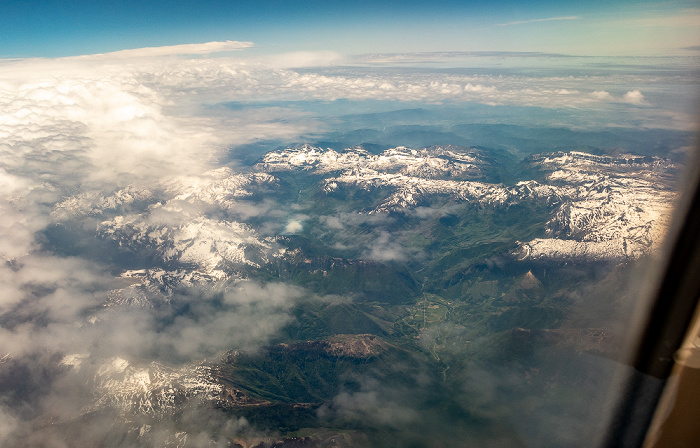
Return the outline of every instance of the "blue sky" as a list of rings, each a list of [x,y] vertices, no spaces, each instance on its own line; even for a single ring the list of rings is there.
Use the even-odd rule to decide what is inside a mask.
[[[257,45],[254,51],[272,53],[303,50],[332,50],[347,54],[415,51],[538,51],[584,55],[647,54],[667,54],[689,46],[700,45],[700,8],[695,1],[619,1],[612,4],[596,0],[571,2],[546,0],[534,2],[443,1],[436,4],[420,1],[309,1],[305,2],[232,0],[194,1],[107,1],[73,2],[52,0],[38,1],[8,0],[0,4],[0,57],[49,57],[99,53],[131,48],[229,40],[252,41]]]

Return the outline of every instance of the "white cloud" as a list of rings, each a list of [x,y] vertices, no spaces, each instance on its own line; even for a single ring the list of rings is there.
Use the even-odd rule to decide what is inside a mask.
[[[394,389],[393,385],[383,383],[370,377],[361,379],[361,389],[353,392],[342,392],[333,398],[333,410],[344,418],[359,421],[377,423],[403,429],[409,425],[418,423],[421,417],[418,411],[404,402],[411,395],[408,391],[398,388]],[[328,409],[322,409],[321,415],[327,417]]]
[[[288,234],[295,234],[299,232],[303,229],[303,226],[301,222],[297,220],[290,220],[287,224],[285,228],[283,233]]]
[[[226,291],[223,296],[223,305],[211,297],[185,297],[190,308],[187,314],[178,316],[162,331],[146,330],[144,342],[153,344],[154,353],[164,354],[171,353],[177,357],[187,361],[195,361],[204,357],[220,356],[227,349],[256,349],[267,342],[286,323],[292,319],[289,313],[290,308],[305,292],[300,288],[279,283],[271,283],[263,286],[250,282],[241,282]]]
[[[612,96],[609,92],[600,90],[602,91],[592,91],[591,96],[599,100],[612,100],[613,98]]]
[[[467,83],[464,87],[465,92],[495,92],[498,90],[493,86],[485,86],[480,84],[472,85],[471,83]]]
[[[331,101],[336,99],[445,102],[475,102],[492,105],[518,105],[542,107],[603,107],[602,102],[615,102],[604,94],[633,80],[623,74],[591,77],[586,75],[541,77],[522,74],[501,75],[407,71],[398,72],[392,68],[368,71],[350,69],[342,70],[325,70],[320,68],[344,62],[343,57],[333,52],[300,52],[277,55],[204,58],[184,60],[157,56],[158,52],[180,51],[176,46],[157,50],[145,49],[144,54],[153,51],[154,57],[136,59],[125,62],[120,58],[98,55],[50,60],[5,61],[0,81],[4,93],[19,88],[35,88],[36,92],[26,92],[25,107],[31,101],[53,108],[58,101],[70,119],[70,111],[79,112],[90,95],[124,103],[105,106],[117,117],[129,122],[133,140],[125,133],[128,144],[142,140],[143,133],[157,134],[148,129],[154,121],[162,125],[181,116],[186,117],[186,123],[174,123],[162,132],[172,137],[176,128],[182,135],[183,125],[190,127],[189,133],[194,134],[200,129],[197,139],[208,135],[210,144],[218,136],[218,144],[224,144],[225,138],[240,138],[243,134],[238,126],[234,134],[220,122],[211,122],[212,116],[200,116],[195,124],[191,117],[201,103],[218,103],[228,101],[275,101],[318,100]],[[279,131],[294,134],[295,126],[283,126],[279,119],[273,126],[262,117],[261,122],[251,129],[250,138],[255,140],[262,132]],[[43,111],[23,107],[16,102],[18,115],[9,116],[18,123],[37,116],[44,117]],[[55,86],[57,80],[69,80],[80,85],[65,85],[57,92],[44,91]],[[120,99],[108,90],[110,83],[124,94]],[[298,71],[295,67],[320,67],[315,71]],[[199,44],[194,48],[213,49],[215,45]],[[77,103],[75,98],[81,88],[85,89]],[[128,103],[131,95],[139,104]],[[507,57],[519,57],[508,52]],[[183,143],[189,147],[197,147],[189,143]]]
[[[368,258],[374,260],[383,262],[390,261],[399,261],[407,259],[406,249],[402,243],[393,238],[390,232],[380,231],[376,239],[370,243],[370,248],[363,253],[363,258]]]
[[[211,60],[185,65],[147,59],[141,65],[114,66],[109,62],[27,60],[8,65],[0,77],[7,88],[0,91],[0,105],[4,113],[0,116],[0,154],[4,154],[6,169],[26,164],[29,159],[45,165],[51,157],[60,159],[42,167],[42,171],[59,174],[63,168],[87,181],[103,184],[109,181],[124,185],[135,179],[142,181],[159,179],[166,175],[196,173],[207,169],[229,145],[242,144],[261,139],[289,138],[314,129],[316,123],[299,113],[279,108],[269,108],[244,112],[221,109],[202,109],[200,104],[211,96],[219,100],[249,98],[261,91],[270,91],[269,86],[261,86],[260,82],[269,72],[252,73],[241,69],[246,63],[222,63]],[[71,178],[63,176],[62,183]]]
[[[236,51],[252,47],[253,42],[228,41],[216,41],[199,44],[186,44],[167,46],[153,47],[149,47],[121,50],[107,53],[74,57],[66,59],[79,58],[119,59],[136,58],[147,58],[168,56],[189,55],[208,55],[214,53]]]
[[[646,100],[640,90],[632,90],[634,91],[629,91],[623,95],[623,101],[632,104],[639,105],[643,105],[647,104]]]
[[[185,64],[168,56],[211,53],[246,48],[248,43],[224,42],[133,50],[74,58],[3,61],[0,76],[0,241],[0,311],[9,323],[0,330],[0,356],[11,352],[14,356],[45,351],[92,352],[105,355],[132,350],[134,334],[144,335],[142,350],[163,346],[182,357],[215,352],[237,345],[252,346],[262,343],[288,319],[288,308],[300,291],[282,286],[241,286],[226,294],[227,309],[218,314],[204,307],[199,315],[175,318],[180,326],[154,334],[154,315],[109,307],[100,311],[113,287],[123,287],[123,281],[109,276],[98,263],[55,255],[42,247],[41,232],[57,220],[72,219],[69,211],[55,205],[76,203],[86,227],[98,225],[91,216],[93,206],[109,205],[115,193],[168,191],[163,179],[183,178],[195,182],[212,184],[210,170],[231,146],[263,139],[290,139],[315,129],[317,123],[300,113],[282,108],[267,108],[244,111],[201,107],[211,97],[218,101],[254,97],[258,92],[270,90],[267,77],[277,89],[281,83],[275,70],[257,65],[232,59],[198,59]],[[204,230],[227,237],[237,232],[235,223],[212,225],[201,217],[208,197],[190,201],[187,197],[179,202],[191,212],[169,222],[170,214],[143,215],[144,224],[172,225],[171,235],[182,235],[201,221]],[[205,340],[214,332],[224,336],[213,345]],[[193,239],[208,240],[202,233],[190,232]],[[228,252],[222,252],[220,259],[236,258]],[[92,313],[96,320],[89,324],[84,319]],[[194,245],[183,256],[193,258]],[[188,218],[191,226],[178,227]],[[214,186],[207,192],[218,195]]]
[[[170,299],[171,305],[156,312],[147,308],[111,305],[105,307],[103,303],[107,291],[88,292],[89,285],[105,287],[97,272],[89,273],[89,266],[48,257],[21,273],[31,283],[18,286],[36,288],[52,288],[52,292],[21,306],[18,316],[32,318],[27,322],[12,323],[8,328],[0,328],[0,351],[15,358],[38,353],[88,353],[96,359],[117,356],[132,358],[165,360],[172,363],[197,361],[207,357],[219,356],[227,349],[255,349],[266,343],[285,324],[291,320],[289,309],[306,293],[300,288],[279,283],[263,285],[242,281],[229,286],[221,298],[213,291],[184,290]],[[41,273],[61,277],[52,281],[35,284]],[[77,278],[71,276],[73,272],[78,272]]]

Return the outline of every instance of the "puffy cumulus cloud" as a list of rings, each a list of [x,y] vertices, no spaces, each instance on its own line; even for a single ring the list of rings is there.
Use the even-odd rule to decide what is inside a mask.
[[[298,220],[290,220],[287,224],[285,228],[283,233],[291,234],[295,234],[301,232],[303,228],[303,224]]]
[[[582,75],[572,76],[528,76],[524,74],[472,74],[465,72],[397,71],[390,68],[365,69],[360,67],[339,69],[333,65],[344,61],[338,54],[323,52],[308,52],[249,58],[203,58],[174,63],[162,61],[139,71],[137,78],[141,83],[166,98],[177,99],[178,107],[187,106],[187,97],[209,102],[240,101],[334,100],[338,99],[446,102],[475,102],[498,105],[522,105],[544,107],[595,107],[602,100],[611,100],[597,94],[601,87],[622,85],[631,81],[622,76],[611,77]],[[103,65],[115,71],[117,66],[105,61]],[[299,67],[316,67],[312,69],[294,70]],[[591,90],[586,87],[600,86]]]
[[[56,182],[77,181],[73,176],[77,175],[85,180],[99,183],[120,182],[120,178],[139,178],[160,176],[170,171],[184,170],[194,165],[201,165],[202,142],[189,141],[178,129],[172,118],[163,114],[161,99],[155,97],[155,93],[129,79],[116,79],[99,76],[93,78],[65,79],[43,79],[22,83],[12,92],[3,92],[1,100],[4,113],[0,123],[0,132],[4,137],[1,150],[9,167],[18,172],[26,171],[29,176],[44,174]]]
[[[608,92],[603,90],[599,90],[591,92],[591,96],[599,100],[612,100],[613,96]]]
[[[590,85],[597,84],[615,87],[630,81],[623,77],[561,76],[556,77],[538,76],[527,76],[523,74],[498,75],[486,74],[461,74],[425,71],[405,71],[397,72],[387,68],[382,68],[369,71],[360,69],[342,71],[324,70],[320,69],[315,72],[282,70],[277,73],[282,82],[279,92],[298,95],[302,98],[332,100],[343,98],[354,100],[369,100],[418,101],[433,103],[448,102],[474,102],[491,105],[511,105],[553,108],[598,108],[601,102],[614,102],[615,98],[603,94],[604,90],[590,89]]]
[[[472,85],[472,84],[468,82],[464,87],[465,92],[496,92],[497,89],[493,86],[485,86],[481,84]]]
[[[137,180],[141,182],[157,179],[169,174],[197,173],[213,163],[227,146],[247,143],[260,139],[290,138],[314,130],[315,123],[290,110],[279,108],[241,112],[200,107],[213,98],[219,101],[251,98],[261,91],[270,91],[267,80],[274,71],[259,70],[253,73],[245,68],[250,64],[228,60],[224,63],[209,60],[193,61],[182,69],[181,62],[148,58],[141,62],[119,63],[112,58],[87,57],[83,60],[29,60],[6,63],[1,77],[0,104],[4,112],[0,117],[1,150],[8,168],[61,177],[63,182],[78,175],[82,182],[125,184]]]
[[[431,102],[448,101],[464,101],[477,100],[490,103],[498,102],[501,95],[495,85],[484,85],[470,78],[462,79],[445,78],[437,82],[434,77],[423,76],[414,74],[410,76],[398,77],[393,75],[341,76],[331,76],[319,73],[307,73],[287,72],[282,74],[284,82],[283,88],[312,99],[333,100],[343,98],[354,100],[367,100],[371,99],[407,101],[427,101]]]
[[[643,105],[647,104],[646,100],[645,100],[644,96],[640,90],[632,90],[634,91],[629,91],[623,95],[622,100],[628,103],[638,105]]]

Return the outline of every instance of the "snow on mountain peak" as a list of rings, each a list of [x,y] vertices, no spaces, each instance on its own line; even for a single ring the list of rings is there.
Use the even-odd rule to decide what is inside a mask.
[[[389,196],[368,212],[373,213],[400,211],[417,206],[430,197],[447,196],[455,200],[494,206],[505,206],[528,200],[542,200],[556,208],[545,229],[550,238],[541,238],[520,245],[520,257],[535,257],[634,258],[650,251],[661,241],[676,194],[671,186],[679,167],[666,159],[626,154],[617,156],[597,155],[574,151],[534,155],[527,162],[543,175],[545,184],[534,180],[521,180],[511,187],[472,180],[468,174],[479,175],[486,162],[479,152],[455,147],[436,147],[413,149],[401,146],[386,150],[378,155],[353,150],[340,152],[306,145],[267,153],[258,167],[267,171],[304,170],[319,174],[334,174],[320,182],[325,194],[334,195],[346,186],[369,191],[381,188],[389,192]]]
[[[483,175],[480,165],[486,164],[485,158],[476,151],[455,147],[435,147],[419,149],[412,149],[402,146],[388,149],[377,155],[372,154],[362,148],[355,147],[339,152],[333,150],[305,145],[300,147],[290,148],[280,151],[274,151],[266,154],[257,166],[266,171],[286,171],[299,169],[310,171],[317,174],[323,174],[361,168],[418,176],[426,178],[453,177],[478,177]]]

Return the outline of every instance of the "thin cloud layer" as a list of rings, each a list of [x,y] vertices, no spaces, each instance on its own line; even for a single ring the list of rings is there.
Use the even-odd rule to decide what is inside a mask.
[[[88,58],[103,58],[107,59],[140,58],[185,55],[208,55],[214,53],[244,50],[243,49],[253,47],[253,42],[228,41],[216,41],[199,44],[186,44],[156,47],[148,47],[123,50],[95,55],[85,56]]]
[[[535,23],[558,21],[581,20],[581,17],[575,16],[561,16],[559,17],[554,17],[533,19],[520,21],[516,21],[499,24],[497,26],[508,26]]]

